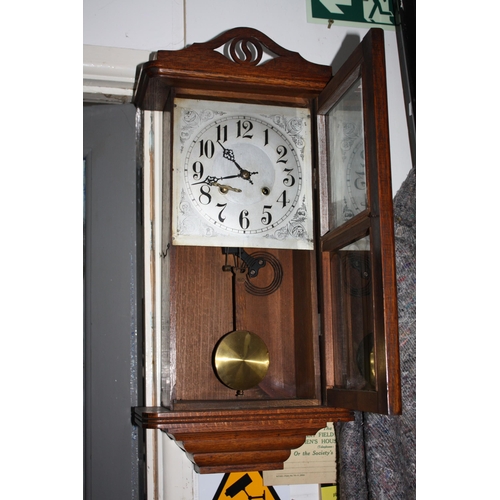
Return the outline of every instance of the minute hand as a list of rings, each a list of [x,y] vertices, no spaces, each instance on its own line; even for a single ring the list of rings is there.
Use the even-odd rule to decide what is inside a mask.
[[[218,180],[222,180],[236,178],[242,177],[242,175],[240,174],[234,174],[236,175],[232,175],[220,177],[219,176]]]
[[[217,141],[219,145],[223,148],[223,157],[228,160],[235,164],[241,173],[233,177],[241,177],[246,180],[248,180],[252,184],[251,176],[259,172],[249,172],[248,170],[244,169],[237,163],[235,159],[233,150],[224,147],[220,141]],[[222,179],[228,178],[232,178],[230,177],[225,177]]]

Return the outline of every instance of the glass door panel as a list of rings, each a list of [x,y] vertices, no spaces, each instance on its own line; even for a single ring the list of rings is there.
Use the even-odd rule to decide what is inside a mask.
[[[360,77],[345,93],[327,114],[327,130],[330,155],[328,161],[330,198],[329,209],[330,230],[340,226],[367,208],[367,198],[365,160],[362,83]]]
[[[396,414],[401,412],[397,295],[395,268],[394,229],[391,184],[387,97],[383,30],[371,29],[317,99],[319,192],[322,283],[322,322],[326,372],[326,401],[328,405],[372,412]]]
[[[337,332],[335,349],[337,361],[334,365],[338,368],[335,378],[335,386],[343,389],[366,390],[375,390],[375,368],[372,293],[372,279],[369,235],[341,249],[333,254],[336,298]]]

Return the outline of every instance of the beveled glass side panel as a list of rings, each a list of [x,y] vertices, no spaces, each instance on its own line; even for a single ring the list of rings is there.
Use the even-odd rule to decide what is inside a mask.
[[[369,235],[343,248],[334,254],[334,262],[335,286],[337,290],[337,321],[336,352],[338,372],[335,377],[335,385],[340,388],[358,390],[375,390],[375,369],[372,290],[372,268]]]
[[[361,77],[346,92],[331,110],[327,114],[327,127],[329,156],[328,163],[330,188],[329,219],[329,229],[335,229],[353,217],[367,208],[367,196],[365,166],[365,150],[363,116],[363,102]]]

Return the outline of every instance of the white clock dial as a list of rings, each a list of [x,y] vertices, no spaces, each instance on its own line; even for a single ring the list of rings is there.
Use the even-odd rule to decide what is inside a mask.
[[[279,248],[312,248],[312,215],[310,161],[310,122],[307,110],[299,109],[178,99],[175,103],[173,198],[174,202],[173,243],[213,246],[237,246]]]
[[[231,232],[250,235],[271,231],[289,217],[298,204],[302,183],[302,169],[295,150],[289,140],[273,126],[262,120],[248,115],[222,117],[216,120],[199,132],[189,147],[184,164],[184,182],[188,195],[198,210],[208,222],[220,228]],[[228,131],[234,135],[232,139],[228,138]],[[223,129],[226,135],[216,134]]]

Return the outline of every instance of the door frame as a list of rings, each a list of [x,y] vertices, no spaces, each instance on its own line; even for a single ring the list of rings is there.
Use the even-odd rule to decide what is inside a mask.
[[[88,45],[83,45],[83,103],[99,103],[118,104],[132,102],[137,66],[150,58],[150,51]]]
[[[163,144],[163,114],[159,112],[140,111],[136,120],[137,148],[141,150],[142,164],[143,246],[145,250],[143,256],[144,316],[144,366],[144,405],[149,406],[161,405],[161,278],[161,234],[162,228],[161,203]],[[83,104],[123,104],[132,102],[137,69],[138,65],[150,59],[150,51],[84,45],[83,72]],[[146,430],[144,434],[147,493],[148,500],[165,500],[175,495],[189,500],[198,498],[196,474],[190,462],[180,448],[160,430]]]

